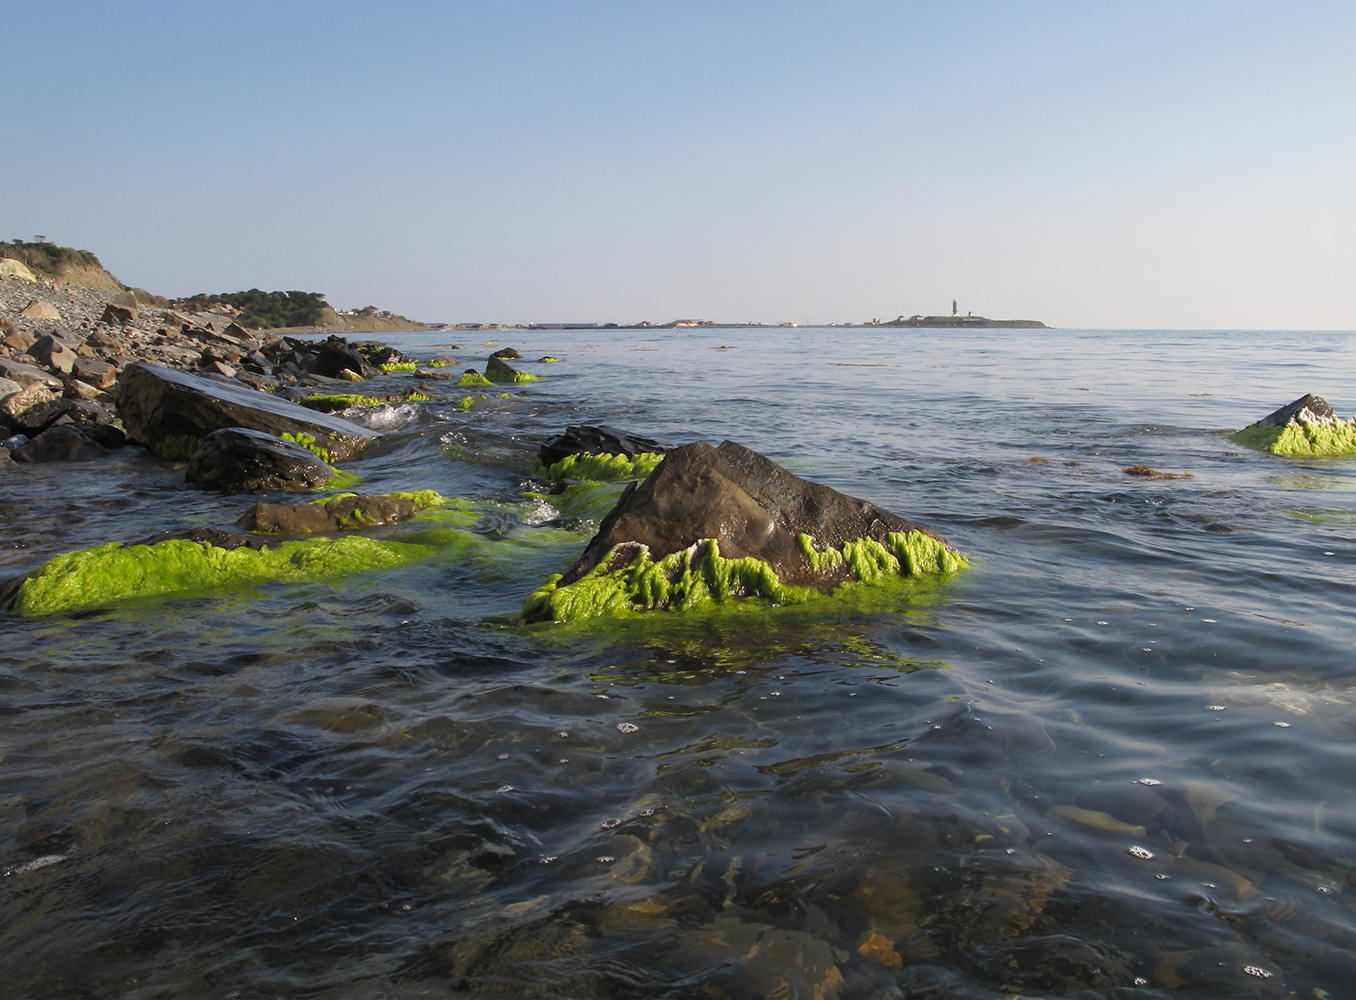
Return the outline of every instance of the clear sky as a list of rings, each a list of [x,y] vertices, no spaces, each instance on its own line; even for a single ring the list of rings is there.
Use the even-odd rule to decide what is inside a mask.
[[[1342,2],[614,3],[101,3],[0,1],[5,75],[0,166],[0,238],[48,238],[95,252],[121,280],[170,296],[254,287],[322,291],[340,308],[372,304],[427,321],[665,321],[677,318],[822,323],[951,311],[1042,320],[1063,327],[1356,329],[1356,3]]]

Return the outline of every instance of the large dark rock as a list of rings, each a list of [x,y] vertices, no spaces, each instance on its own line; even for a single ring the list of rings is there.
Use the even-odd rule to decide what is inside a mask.
[[[323,504],[283,505],[258,503],[238,521],[237,525],[251,532],[299,535],[318,533],[334,533],[346,529],[365,528],[405,521],[416,513],[416,506],[410,499],[394,496],[349,496],[335,499]]]
[[[8,395],[0,403],[0,427],[35,435],[49,427],[67,411],[69,401],[57,398],[42,382],[33,382],[19,392]]]
[[[638,435],[632,435],[603,425],[568,426],[563,434],[541,446],[539,452],[542,463],[548,468],[568,456],[576,454],[623,454],[630,458],[641,453],[660,453],[665,450],[660,444],[652,439]]]
[[[521,355],[517,350],[510,347],[506,347],[494,352],[489,356],[492,358],[511,360],[520,359]]]
[[[885,544],[891,532],[919,531],[940,542],[940,537],[916,524],[872,504],[800,478],[761,455],[728,440],[716,448],[703,441],[675,448],[644,482],[628,487],[576,564],[561,577],[560,586],[567,586],[589,571],[617,545],[634,542],[647,546],[654,561],[706,539],[716,539],[721,557],[731,559],[752,556],[769,565],[783,585],[812,586],[826,592],[850,577],[850,570],[841,560],[812,565],[798,546],[797,537],[804,532],[822,546],[842,547],[846,542],[867,538]]]
[[[211,432],[224,428],[247,428],[280,437],[284,434],[308,436],[336,462],[350,456],[378,436],[373,432],[340,418],[316,412],[266,393],[254,391],[236,382],[203,378],[157,365],[140,363],[129,365],[120,376],[113,392],[118,412],[130,437],[164,453],[171,443],[205,438]]]
[[[1309,415],[1306,419],[1314,423],[1332,423],[1337,419],[1333,408],[1323,399],[1312,394],[1307,394],[1255,422],[1255,426],[1268,427],[1284,427],[1300,414],[1307,410]]]
[[[331,336],[320,345],[314,360],[308,366],[310,371],[316,374],[337,379],[342,371],[349,370],[364,378],[369,378],[381,373],[365,357],[351,346],[343,337]]]
[[[206,436],[190,458],[185,481],[201,488],[228,491],[262,489],[310,489],[322,486],[333,477],[335,471],[306,448],[264,432],[238,427],[219,429]]]
[[[486,360],[485,377],[494,382],[514,382],[532,380],[535,376],[527,376],[510,366],[499,355],[493,355]]]

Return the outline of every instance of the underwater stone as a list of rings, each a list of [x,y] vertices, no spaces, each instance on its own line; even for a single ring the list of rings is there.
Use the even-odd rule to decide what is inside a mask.
[[[1307,394],[1229,436],[1233,440],[1247,447],[1273,454],[1294,457],[1333,457],[1356,454],[1356,418],[1344,421],[1338,418],[1330,405],[1320,397]]]
[[[290,534],[333,533],[343,530],[373,527],[408,520],[417,512],[416,504],[409,498],[394,495],[378,496],[348,495],[320,503],[296,505],[257,504],[237,521],[238,526],[250,532]]]
[[[264,432],[240,427],[229,427],[215,431],[206,436],[190,456],[185,481],[200,488],[227,491],[265,489],[305,490],[325,486],[334,476],[336,471],[305,447]]]
[[[644,483],[629,486],[574,566],[561,576],[553,577],[529,597],[523,612],[526,621],[567,620],[638,610],[693,607],[734,598],[758,597],[778,603],[796,603],[823,594],[850,580],[869,584],[900,576],[944,575],[968,566],[966,558],[931,531],[872,504],[800,478],[753,451],[727,440],[718,449],[702,441],[672,450]]]
[[[259,392],[236,383],[203,378],[155,364],[139,363],[126,367],[113,391],[119,415],[130,436],[162,453],[161,443],[169,439],[202,439],[214,431],[228,427],[246,428],[277,436],[308,437],[325,450],[332,461],[342,461],[376,438],[376,433],[337,417],[316,412],[269,393]]]

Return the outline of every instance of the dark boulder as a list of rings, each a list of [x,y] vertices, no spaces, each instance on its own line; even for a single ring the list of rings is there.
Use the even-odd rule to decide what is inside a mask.
[[[322,486],[331,480],[335,471],[306,448],[267,433],[242,427],[227,427],[208,434],[190,458],[185,481],[200,488],[227,491],[262,489],[310,489]]]
[[[1307,394],[1255,422],[1254,426],[1265,427],[1284,427],[1303,412],[1308,411],[1306,419],[1314,423],[1331,423],[1337,419],[1333,408],[1323,399],[1312,394]]]
[[[568,426],[563,434],[541,446],[539,452],[542,463],[548,468],[570,455],[581,454],[621,454],[631,458],[640,453],[660,453],[665,450],[659,443],[647,437],[629,434],[604,425]]]
[[[55,397],[50,389],[41,382],[33,382],[19,392],[10,394],[0,401],[0,425],[10,430],[21,431],[31,436],[39,433],[51,425],[67,411],[69,401]]]
[[[379,374],[379,370],[372,365],[363,355],[352,347],[343,337],[331,336],[321,344],[314,358],[307,367],[312,373],[331,378],[340,378],[343,371],[348,370],[364,378],[369,378]]]
[[[157,365],[140,363],[129,365],[120,376],[113,393],[119,415],[130,437],[166,454],[185,449],[219,428],[247,428],[276,436],[291,435],[326,452],[330,461],[339,461],[352,455],[377,436],[374,432],[337,417],[318,413],[265,392],[257,392],[233,381],[209,379]]]
[[[943,539],[921,526],[864,501],[797,477],[762,455],[728,440],[715,449],[708,442],[697,442],[669,451],[663,463],[644,482],[627,488],[575,565],[562,576],[562,587],[585,575],[616,545],[633,542],[646,545],[655,561],[705,539],[716,539],[723,559],[753,556],[770,566],[784,585],[810,585],[825,592],[851,575],[842,561],[826,566],[811,566],[797,542],[799,534],[809,534],[819,545],[840,548],[847,542],[867,538],[884,543],[890,533],[919,531],[939,542]]]
[[[488,358],[485,370],[485,377],[493,382],[515,382],[533,380],[536,376],[530,376],[520,372],[510,366],[497,355]]]
[[[296,535],[319,533],[333,533],[347,529],[364,528],[396,523],[409,519],[417,512],[413,500],[396,496],[349,496],[334,499],[324,504],[282,505],[258,503],[238,521],[237,525],[250,532]]]
[[[26,463],[76,462],[102,459],[110,454],[110,450],[100,443],[93,428],[82,424],[66,423],[50,427],[16,450],[13,456],[16,461]]]
[[[512,360],[521,358],[521,354],[513,348],[501,348],[489,356],[498,359]]]
[[[401,352],[391,346],[369,343],[364,344],[360,343],[354,346],[364,356],[369,364],[379,368],[384,364],[408,363],[412,360]]]

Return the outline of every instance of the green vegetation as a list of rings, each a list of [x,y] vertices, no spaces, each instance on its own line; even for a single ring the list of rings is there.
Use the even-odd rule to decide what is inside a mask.
[[[431,401],[433,397],[416,389],[412,389],[403,397],[408,401]]]
[[[171,435],[163,438],[153,446],[153,450],[159,457],[174,460],[185,460],[191,457],[201,444],[201,438],[190,435]]]
[[[498,373],[490,369],[491,374],[485,377],[490,380],[502,383],[522,383],[539,380],[542,377],[519,371],[515,371],[511,378],[503,377]]]
[[[310,451],[326,463],[332,463],[330,452],[318,443],[316,438],[311,434],[300,432],[296,434],[285,432],[280,435],[282,439],[290,441],[303,447]]]
[[[1336,457],[1356,454],[1356,418],[1347,421],[1311,422],[1300,415],[1284,426],[1263,426],[1255,423],[1231,435],[1232,440],[1246,447],[1272,454],[1290,457]]]
[[[379,365],[380,369],[385,373],[404,372],[413,372],[417,367],[416,362],[389,362]]]
[[[265,292],[255,288],[247,291],[215,294],[198,294],[184,300],[187,305],[208,309],[213,305],[225,304],[241,309],[238,321],[242,326],[262,328],[313,326],[321,324],[325,305],[323,293],[296,291],[277,291]]]
[[[171,594],[210,592],[226,586],[242,586],[274,581],[293,581],[326,579],[374,569],[394,567],[428,557],[435,550],[429,545],[376,540],[360,536],[348,536],[336,539],[306,539],[257,550],[246,547],[228,549],[184,539],[141,545],[110,544],[56,556],[24,581],[15,599],[14,611],[22,616],[40,616],[100,607],[127,600]]]
[[[467,370],[454,384],[458,387],[484,387],[494,385],[491,381],[483,375],[470,370]]]
[[[568,456],[544,470],[544,478],[553,483],[565,478],[598,482],[614,482],[644,479],[657,467],[664,457],[663,453],[639,453],[632,458],[622,454],[577,454]]]
[[[384,400],[378,397],[355,394],[314,394],[303,400],[303,406],[323,412],[328,412],[358,406],[372,407],[383,404]]]
[[[9,257],[20,261],[33,271],[57,279],[63,267],[77,267],[102,268],[102,264],[92,252],[59,246],[46,242],[32,242],[16,239],[10,242],[0,241],[0,257]]]
[[[653,610],[689,610],[735,599],[757,598],[781,605],[802,603],[822,596],[816,588],[783,585],[769,565],[753,557],[726,559],[719,555],[718,542],[706,538],[686,549],[652,561],[647,546],[636,546],[636,555],[626,566],[610,572],[607,568],[618,548],[603,557],[593,569],[569,586],[559,586],[560,574],[553,575],[526,599],[523,611],[524,620],[574,621],[596,617],[612,617]],[[845,562],[855,585],[877,585],[903,577],[916,578],[950,575],[969,566],[966,557],[920,531],[890,533],[886,545],[868,538],[848,542],[840,549],[816,550],[812,539],[804,534],[797,539],[801,549],[816,567]]]

